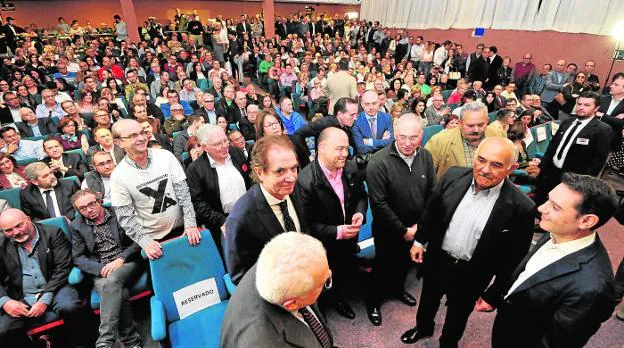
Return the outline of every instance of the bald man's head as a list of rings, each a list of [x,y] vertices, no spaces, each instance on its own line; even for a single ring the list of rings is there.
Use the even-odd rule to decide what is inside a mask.
[[[363,94],[362,99],[362,107],[366,114],[370,116],[374,116],[377,114],[379,107],[379,98],[376,92],[372,91],[367,91]]]
[[[518,151],[513,142],[506,138],[502,137],[488,137],[481,142],[475,153],[473,172],[476,185],[479,189],[487,189],[495,186],[502,182],[512,171],[518,168],[517,159],[518,155]]]
[[[401,116],[397,121],[395,128],[395,133],[396,145],[399,152],[405,156],[409,157],[413,156],[420,145],[422,140],[423,127],[421,118],[412,113],[408,113]]]
[[[32,240],[35,234],[35,230],[30,218],[19,209],[9,208],[0,214],[0,228],[6,237],[12,241],[19,244],[28,243]]]
[[[344,167],[349,153],[349,142],[348,137],[345,131],[336,127],[328,127],[322,131],[318,139],[318,159],[324,166],[332,171]]]

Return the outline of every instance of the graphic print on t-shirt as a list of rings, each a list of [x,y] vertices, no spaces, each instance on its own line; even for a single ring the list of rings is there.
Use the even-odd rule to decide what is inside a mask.
[[[168,180],[168,176],[169,175],[165,174],[150,181],[141,185],[137,186],[137,190],[142,193],[149,197],[154,198],[155,200],[152,210],[152,214],[157,214],[165,212],[168,208],[177,204],[177,201],[167,195],[165,191],[167,186]],[[156,190],[155,188],[149,186],[157,186]],[[152,185],[156,183],[158,185]]]

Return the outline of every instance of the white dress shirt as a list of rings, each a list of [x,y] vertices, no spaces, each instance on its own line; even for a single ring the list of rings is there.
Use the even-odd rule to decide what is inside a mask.
[[[573,127],[575,126],[573,122],[563,135],[561,141],[558,146],[555,152],[555,156],[553,158],[553,163],[556,167],[560,169],[562,168],[568,153],[572,145],[577,142],[582,140],[576,138],[582,130],[593,119],[593,115],[583,120],[578,119],[574,122],[580,122],[579,126],[578,126],[574,132],[574,134],[570,134]],[[560,149],[565,143],[566,145],[561,154],[561,159],[557,158],[556,154],[560,152]],[[571,136],[572,140],[566,143],[567,138]],[[587,139],[587,145],[589,145],[589,140]]]
[[[612,97],[611,100],[609,107],[606,113],[607,114],[612,116],[616,116],[617,115],[612,115],[612,113],[622,100],[623,99],[618,100]]]
[[[505,296],[505,299],[507,297],[524,282],[532,276],[544,268],[568,255],[580,250],[593,244],[596,238],[596,233],[594,232],[587,236],[576,240],[560,243],[555,243],[553,238],[547,241],[528,261],[523,272],[518,277],[516,281],[514,282]]]
[[[48,189],[43,189],[40,187],[38,187],[39,190],[44,202],[44,204],[47,208],[46,194],[44,193],[47,191],[51,191],[50,195],[52,198],[53,203],[56,216],[57,217],[63,216],[62,215],[60,211],[55,192],[55,187],[47,188]]]
[[[238,199],[246,193],[245,181],[240,173],[233,164],[230,156],[227,157],[224,164],[219,164],[207,154],[211,167],[215,168],[217,172],[220,197],[221,202],[224,213],[229,214]]]
[[[260,186],[261,190],[264,196],[283,229],[285,230],[285,224],[283,215],[280,209],[279,204],[283,201],[276,198],[272,195],[261,185]],[[295,225],[297,232],[301,232],[301,229],[298,217],[292,201],[288,195],[285,199],[287,202],[287,207],[289,214]]]

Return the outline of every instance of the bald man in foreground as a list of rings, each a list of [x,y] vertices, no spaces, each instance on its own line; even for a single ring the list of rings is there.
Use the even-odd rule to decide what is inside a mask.
[[[469,316],[474,308],[478,311],[492,311],[501,301],[513,271],[528,251],[533,233],[534,203],[506,177],[517,168],[517,150],[512,142],[503,137],[490,137],[483,140],[475,152],[474,168],[451,167],[437,184],[427,204],[415,236],[414,244],[410,252],[412,260],[417,263],[423,263],[422,269],[424,277],[416,326],[403,334],[401,338],[403,343],[414,343],[422,338],[431,336],[434,331],[434,319],[444,294],[447,298],[447,312],[439,347],[456,347],[463,334]]]
[[[88,345],[94,342],[95,326],[86,307],[82,306],[76,290],[68,284],[67,279],[72,266],[70,243],[60,229],[32,222],[20,209],[9,209],[0,214],[0,226],[5,238],[0,239],[0,314],[0,345],[10,347],[35,347],[25,332],[28,327],[54,312],[64,319],[73,345]]]

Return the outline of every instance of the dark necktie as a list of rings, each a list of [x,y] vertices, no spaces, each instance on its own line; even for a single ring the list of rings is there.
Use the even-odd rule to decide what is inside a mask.
[[[242,107],[240,110],[241,114],[241,118],[244,119],[246,118],[246,114],[244,109]]]
[[[51,195],[54,191],[53,190],[49,190],[44,192],[45,196],[47,210],[48,210],[50,217],[51,218],[57,217],[56,216],[56,212],[55,212],[53,199]]]
[[[297,231],[294,222],[291,217],[288,211],[287,202],[285,199],[284,201],[283,201],[279,203],[279,207],[283,215],[283,217],[285,228],[285,232],[288,232]]]
[[[299,313],[302,315],[304,320],[308,325],[320,343],[323,348],[331,348],[332,346],[330,338],[328,332],[322,324],[314,314],[306,307],[299,309]]]
[[[573,136],[580,123],[579,121],[575,121],[571,128],[570,132],[569,132],[567,138],[563,139],[562,144],[558,149],[557,153],[555,154],[555,158],[559,160],[561,160],[564,152],[564,150],[569,143],[573,140]]]

